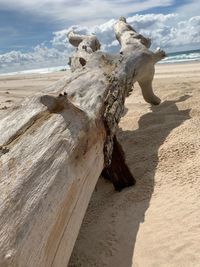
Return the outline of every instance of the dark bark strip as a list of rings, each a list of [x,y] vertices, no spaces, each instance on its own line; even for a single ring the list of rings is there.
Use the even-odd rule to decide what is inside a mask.
[[[103,171],[102,172],[102,176],[112,182],[115,188],[115,190],[120,191],[126,187],[133,186],[136,182],[134,178],[125,161],[125,155],[123,150],[119,142],[118,141],[116,136],[114,136],[113,141],[113,150],[111,162],[109,166],[105,167]]]

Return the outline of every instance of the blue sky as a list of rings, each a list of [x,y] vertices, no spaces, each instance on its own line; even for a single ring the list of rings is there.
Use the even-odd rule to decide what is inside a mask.
[[[9,64],[14,64],[16,69],[20,69],[29,67],[46,66],[50,64],[62,65],[65,60],[61,60],[62,56],[66,56],[71,52],[71,48],[67,44],[66,34],[73,26],[78,31],[90,33],[91,32],[97,31],[106,51],[114,52],[117,45],[114,39],[110,39],[106,34],[115,37],[111,32],[114,20],[122,15],[130,18],[130,22],[139,31],[152,37],[152,34],[155,46],[161,46],[168,51],[175,51],[179,49],[198,49],[200,45],[199,38],[200,33],[199,0],[96,0],[82,0],[78,1],[74,0],[20,0],[16,1],[10,0],[0,0],[0,32],[1,36],[0,49],[0,68],[9,69]],[[35,56],[37,59],[37,64],[33,64]],[[186,36],[188,31],[190,36]],[[177,39],[177,44],[174,40]],[[189,21],[188,25],[185,23]]]

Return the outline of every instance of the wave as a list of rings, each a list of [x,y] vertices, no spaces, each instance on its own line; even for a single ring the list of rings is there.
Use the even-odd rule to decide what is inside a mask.
[[[200,61],[200,52],[199,50],[197,51],[188,51],[173,53],[169,53],[167,57],[160,62],[158,62],[162,64],[167,63],[178,63],[189,62]]]
[[[9,75],[27,74],[44,74],[49,73],[63,71],[67,71],[65,70],[69,69],[69,66],[58,66],[56,67],[43,68],[35,69],[25,70],[21,71],[6,73],[1,73],[0,76]]]
[[[166,58],[159,62],[158,64],[177,63],[192,62],[196,61],[200,61],[200,50],[196,50],[192,51],[188,51],[172,53],[168,53]],[[68,70],[70,66],[66,65],[65,66],[61,66],[45,68],[33,69],[20,71],[14,72],[5,73],[1,73],[0,76],[7,75],[27,74],[42,74],[55,72]]]

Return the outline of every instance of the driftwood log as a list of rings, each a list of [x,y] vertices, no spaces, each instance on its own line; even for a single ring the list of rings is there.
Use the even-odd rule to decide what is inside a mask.
[[[0,267],[16,266],[25,267],[47,267],[51,266],[60,267],[67,266],[84,214],[98,178],[103,170],[103,174],[114,183],[114,187],[118,190],[136,183],[126,164],[123,151],[116,137],[117,125],[123,113],[125,97],[131,92],[134,82],[138,81],[141,87],[144,99],[151,104],[160,104],[160,99],[153,94],[152,83],[154,72],[154,64],[165,56],[163,51],[152,52],[148,50],[150,44],[150,40],[137,33],[131,26],[127,24],[125,18],[120,18],[115,25],[116,37],[121,46],[120,54],[116,55],[110,55],[100,51],[100,44],[95,36],[81,36],[74,33],[69,34],[69,42],[78,49],[70,59],[72,73],[33,97],[26,99],[21,105],[8,111],[7,115],[0,120],[0,258]]]

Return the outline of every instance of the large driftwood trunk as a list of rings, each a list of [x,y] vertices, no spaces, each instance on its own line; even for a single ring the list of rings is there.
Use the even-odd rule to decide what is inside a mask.
[[[136,33],[122,17],[115,25],[116,36],[121,45],[120,54],[113,56],[99,51],[100,44],[95,36],[81,36],[70,32],[69,37],[70,43],[77,47],[77,51],[70,59],[72,72],[70,76],[63,79],[46,89],[40,94],[25,100],[22,105],[8,111],[7,116],[1,119],[0,124],[0,261],[0,267],[9,266],[32,267],[67,266],[68,261],[90,198],[96,183],[103,169],[107,177],[114,181],[115,188],[119,190],[134,183],[134,180],[124,161],[123,152],[115,136],[118,123],[123,112],[125,98],[130,92],[135,81],[139,81],[145,101],[154,104],[159,104],[160,100],[153,94],[152,83],[154,72],[154,64],[165,56],[163,51],[152,52],[148,50],[151,41]],[[119,158],[116,153],[119,153],[122,167],[119,168]]]

